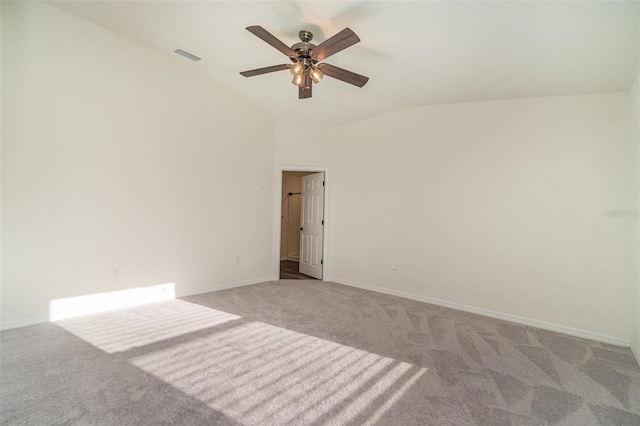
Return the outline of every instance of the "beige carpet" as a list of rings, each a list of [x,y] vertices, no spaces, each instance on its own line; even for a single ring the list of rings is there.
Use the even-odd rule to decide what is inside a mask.
[[[575,425],[640,425],[640,369],[628,349],[567,336],[422,303],[319,281],[282,280],[101,314],[2,332],[0,423],[10,425],[43,425],[66,424],[91,425],[238,425],[279,424],[498,425],[554,424]]]

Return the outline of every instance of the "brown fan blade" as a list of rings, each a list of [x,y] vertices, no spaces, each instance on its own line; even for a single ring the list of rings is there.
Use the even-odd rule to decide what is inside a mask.
[[[277,65],[246,71],[240,72],[240,74],[246,77],[250,77],[263,74],[284,70],[291,68],[291,64],[280,64],[282,65]]]
[[[312,54],[318,61],[322,61],[328,57],[359,42],[360,40],[358,36],[349,28],[345,28],[345,29],[321,43],[312,50]]]
[[[360,87],[362,87],[368,82],[369,78],[344,69],[326,63],[318,64],[318,68],[322,71],[322,73],[328,76],[348,83]]]
[[[250,26],[245,28],[246,29],[267,43],[291,58],[297,58],[298,56],[297,52],[293,50],[281,41],[266,30],[260,26]]]
[[[299,88],[299,99],[304,99],[313,97],[312,96],[312,89],[313,83],[309,75],[305,74],[303,83]]]

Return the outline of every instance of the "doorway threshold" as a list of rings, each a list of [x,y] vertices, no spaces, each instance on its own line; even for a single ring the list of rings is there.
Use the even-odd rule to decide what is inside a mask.
[[[306,280],[315,280],[317,279],[306,275],[299,272],[299,263],[295,261],[287,260],[281,260],[280,263],[280,279]]]

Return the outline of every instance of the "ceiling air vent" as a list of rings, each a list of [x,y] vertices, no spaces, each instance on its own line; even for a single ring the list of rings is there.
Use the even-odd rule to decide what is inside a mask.
[[[193,61],[199,61],[202,59],[181,49],[178,49],[174,51],[174,52],[180,55]]]

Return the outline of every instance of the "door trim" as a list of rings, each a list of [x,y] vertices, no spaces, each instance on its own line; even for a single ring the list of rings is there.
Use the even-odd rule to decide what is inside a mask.
[[[280,251],[281,229],[281,220],[282,182],[282,176],[283,172],[324,172],[325,187],[324,188],[324,214],[323,243],[323,250],[322,281],[329,281],[329,276],[328,247],[329,243],[328,232],[330,224],[329,215],[329,200],[330,182],[329,167],[289,166],[277,166],[275,171],[274,186],[273,234],[272,253],[272,279],[277,282],[280,278]]]

